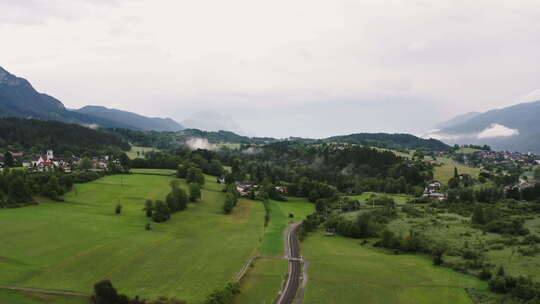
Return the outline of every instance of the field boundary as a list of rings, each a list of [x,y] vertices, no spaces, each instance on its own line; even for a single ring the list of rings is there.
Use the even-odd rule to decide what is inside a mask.
[[[241,281],[241,280],[247,272],[249,268],[255,260],[262,257],[263,256],[257,255],[253,256],[251,256],[243,266],[239,272],[235,274],[233,280],[237,282]]]
[[[26,287],[8,286],[0,285],[0,289],[5,289],[19,291],[23,291],[39,293],[48,294],[65,295],[76,296],[85,297],[89,297],[92,295],[86,293],[74,291],[64,290],[46,289],[38,288]]]

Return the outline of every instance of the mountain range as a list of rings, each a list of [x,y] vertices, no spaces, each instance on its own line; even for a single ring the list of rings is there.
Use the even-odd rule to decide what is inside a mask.
[[[482,113],[468,113],[457,117],[439,125],[443,127],[427,136],[442,140],[449,144],[486,144],[497,150],[503,150],[540,153],[540,122],[538,118],[540,117],[540,100],[528,103],[523,103],[499,109],[495,109]]]
[[[30,118],[46,120],[51,120],[105,128],[124,128],[138,130],[175,131],[185,129],[181,125],[169,118],[152,118],[129,112],[97,106],[87,106],[77,110],[71,110],[66,108],[62,102],[51,96],[36,91],[30,83],[26,79],[15,76],[4,69],[0,66],[0,117],[9,117]]]

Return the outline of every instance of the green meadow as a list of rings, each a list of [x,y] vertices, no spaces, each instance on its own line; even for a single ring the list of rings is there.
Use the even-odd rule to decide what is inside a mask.
[[[302,242],[302,254],[309,262],[309,279],[305,296],[305,303],[309,304],[318,303],[453,303],[472,303],[465,288],[474,288],[484,292],[487,288],[487,284],[471,276],[461,274],[446,268],[433,266],[432,261],[424,256],[402,254],[402,255],[387,254],[368,247],[361,246],[359,241],[338,236],[328,237],[319,232],[313,232]]]
[[[233,299],[235,304],[271,304],[277,297],[282,285],[286,279],[286,275],[288,270],[288,260],[277,258],[260,258],[255,260],[252,266],[241,281],[241,293]]]
[[[441,166],[434,166],[434,179],[438,180],[444,184],[447,184],[450,179],[454,176],[454,168],[457,168],[459,174],[469,174],[474,178],[478,178],[479,174],[480,174],[481,170],[480,168],[475,168],[455,163],[452,159],[445,157],[438,157],[436,163],[441,164]]]
[[[142,210],[146,199],[164,199],[169,191],[169,183],[174,177],[151,175],[133,174],[108,176],[87,184],[77,184],[75,190],[64,196],[65,202],[61,203],[40,199],[40,205],[21,208],[0,210],[0,237],[2,244],[0,251],[0,285],[69,290],[91,293],[95,282],[108,278],[123,293],[150,298],[161,296],[174,296],[192,303],[200,303],[212,291],[230,281],[260,244],[264,221],[264,209],[261,203],[241,199],[231,215],[223,215],[222,210],[224,195],[214,177],[207,177],[201,201],[190,205],[187,210],[174,214],[167,223],[152,223],[152,231],[145,231],[144,226],[150,222]],[[0,299],[26,295],[2,291]],[[119,202],[123,207],[121,215],[114,215],[114,209]]]
[[[159,151],[158,149],[151,147],[131,146],[131,147],[130,151],[126,152],[126,153],[130,159],[140,158],[144,158],[144,153],[149,152],[155,151]]]

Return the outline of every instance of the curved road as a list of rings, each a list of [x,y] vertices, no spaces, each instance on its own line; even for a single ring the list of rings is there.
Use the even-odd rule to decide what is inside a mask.
[[[288,236],[289,252],[289,273],[287,281],[284,289],[277,303],[280,304],[292,304],[294,300],[297,291],[300,284],[301,275],[302,271],[302,261],[300,253],[300,248],[298,240],[298,233],[301,227],[302,223],[295,225],[290,231]]]

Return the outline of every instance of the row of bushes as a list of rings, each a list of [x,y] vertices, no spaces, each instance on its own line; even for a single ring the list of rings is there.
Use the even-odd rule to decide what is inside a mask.
[[[113,286],[110,280],[104,280],[99,282],[94,285],[94,293],[91,297],[91,302],[95,304],[185,304],[188,302],[181,300],[177,299],[173,297],[160,297],[156,299],[150,300],[142,299],[137,296],[131,298],[124,294],[120,294]]]

